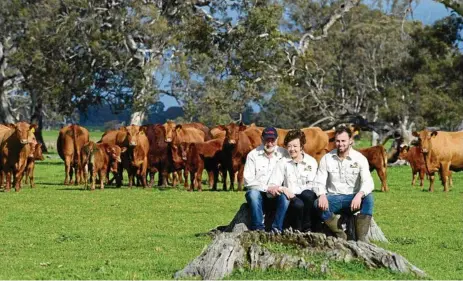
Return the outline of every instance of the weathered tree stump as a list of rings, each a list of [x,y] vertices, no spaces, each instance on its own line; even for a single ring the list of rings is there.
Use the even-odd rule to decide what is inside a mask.
[[[297,246],[308,254],[325,254],[328,260],[338,260],[348,262],[354,259],[362,261],[370,268],[388,268],[396,272],[409,273],[422,277],[426,276],[424,272],[413,265],[400,255],[387,251],[372,244],[362,242],[348,241],[332,237],[328,237],[322,233],[303,232],[287,230],[280,234],[270,233],[259,231],[248,231],[245,223],[235,224],[233,231],[218,233],[211,244],[196,258],[182,270],[175,273],[174,279],[200,277],[204,279],[220,279],[232,273],[233,269],[246,267],[253,269],[266,269],[271,268],[278,269],[301,268],[314,271],[314,264],[304,258],[281,253],[273,253],[260,244],[265,243],[278,243]],[[327,264],[321,267],[322,272],[326,271]]]
[[[244,203],[229,225],[219,227],[209,232],[214,236],[213,242],[196,258],[182,270],[175,273],[175,279],[198,277],[205,279],[220,279],[232,273],[233,269],[246,267],[252,269],[260,269],[264,270],[270,268],[278,269],[299,268],[310,270],[315,270],[315,265],[301,257],[280,253],[273,253],[261,245],[265,243],[280,243],[286,245],[298,246],[306,254],[325,254],[328,260],[339,260],[348,262],[354,259],[362,261],[370,268],[388,268],[395,272],[410,273],[422,277],[426,276],[424,272],[408,262],[405,258],[395,253],[383,249],[373,244],[340,239],[321,233],[308,232],[304,233],[290,229],[285,230],[280,234],[257,231],[248,231],[250,220],[247,203]],[[388,241],[373,219],[368,236],[371,241]],[[348,225],[353,222],[352,215],[344,218]],[[328,265],[326,264],[319,269],[324,273]]]
[[[231,232],[235,225],[242,223],[246,225],[249,229],[250,223],[250,218],[249,209],[247,203],[243,203],[235,216],[228,226],[220,226],[214,230],[212,230],[213,232],[220,231],[227,232]],[[369,231],[366,238],[372,241],[389,242],[380,228],[376,223],[373,217],[372,219]],[[353,225],[352,217],[342,215],[340,220],[344,226],[346,230],[352,229]],[[352,238],[353,234],[347,231],[348,236]],[[329,235],[330,234],[328,230],[325,230],[325,234]]]

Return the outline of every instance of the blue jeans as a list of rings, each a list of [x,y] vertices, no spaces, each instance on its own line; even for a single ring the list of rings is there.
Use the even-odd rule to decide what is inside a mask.
[[[321,211],[321,217],[324,222],[331,218],[334,214],[338,214],[341,212],[351,212],[350,207],[352,201],[356,194],[344,195],[333,195],[327,194],[327,198],[329,206],[327,211]],[[374,204],[373,196],[370,192],[370,194],[363,198],[361,203],[360,214],[368,215],[372,216]],[[314,202],[314,206],[318,209],[318,199]]]
[[[289,205],[289,201],[284,194],[282,194],[274,198],[268,198],[265,192],[262,192],[258,190],[250,189],[252,190],[247,191],[245,197],[250,209],[251,217],[251,223],[250,230],[265,230],[264,221],[264,203],[275,199],[276,203],[276,212],[274,221],[272,223],[272,229],[276,229],[282,232],[284,219]]]

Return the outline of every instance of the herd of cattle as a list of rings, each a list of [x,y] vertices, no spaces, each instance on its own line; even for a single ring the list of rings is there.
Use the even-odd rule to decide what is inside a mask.
[[[243,182],[243,172],[247,154],[261,144],[261,134],[264,127],[231,123],[210,128],[200,123],[177,124],[169,120],[167,123],[138,126],[132,125],[105,132],[98,143],[90,141],[88,129],[75,124],[64,127],[60,130],[57,142],[57,152],[65,164],[65,177],[64,184],[85,184],[86,189],[91,180],[91,190],[95,189],[96,180],[98,176],[101,190],[109,178],[109,173],[113,173],[116,186],[120,187],[123,182],[123,170],[127,171],[129,188],[136,184],[146,187],[154,185],[154,175],[158,173],[158,186],[176,185],[180,180],[188,190],[201,190],[201,177],[204,169],[208,172],[210,189],[216,190],[220,170],[223,180],[223,190],[227,190],[227,174],[230,182],[230,189],[234,189],[235,176],[238,183],[238,190],[242,190]],[[422,186],[425,172],[429,175],[431,183],[430,190],[433,190],[434,173],[439,172],[446,191],[451,177],[449,169],[456,170],[463,167],[462,142],[463,136],[457,133],[441,132],[429,132],[425,130],[417,133],[420,141],[419,146],[408,147],[399,142],[389,153],[380,145],[358,150],[368,159],[371,171],[376,170],[381,181],[381,191],[387,191],[387,163],[393,158],[405,159],[411,164],[414,184],[415,174],[419,172]],[[16,124],[0,125],[0,187],[6,182],[5,191],[10,191],[12,178],[16,192],[20,190],[24,171],[33,188],[33,178],[34,160],[43,160],[41,145],[35,140],[34,133],[36,126],[22,121]],[[319,162],[324,155],[335,147],[334,130],[324,131],[317,127],[302,128],[308,142],[302,148]],[[284,137],[290,129],[278,129],[278,145],[283,146]],[[458,145],[460,149],[450,149],[451,145]]]

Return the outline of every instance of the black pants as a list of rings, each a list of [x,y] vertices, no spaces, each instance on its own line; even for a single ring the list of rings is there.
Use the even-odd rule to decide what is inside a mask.
[[[318,212],[316,208],[314,208],[314,203],[317,198],[316,194],[310,190],[305,190],[300,194],[296,195],[291,201],[286,215],[285,222],[285,227],[291,226],[293,229],[301,231],[315,231],[320,221]]]

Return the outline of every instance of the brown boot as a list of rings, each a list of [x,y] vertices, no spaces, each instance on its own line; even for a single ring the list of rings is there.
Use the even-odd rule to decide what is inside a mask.
[[[368,243],[369,242],[367,238],[366,237],[368,233],[370,227],[371,221],[372,216],[368,215],[358,214],[356,218],[356,224],[355,226],[357,241],[360,241]]]
[[[332,217],[324,222],[335,235],[337,237],[342,239],[347,240],[347,236],[343,229],[338,226],[338,222],[339,218],[337,216],[333,215]]]

